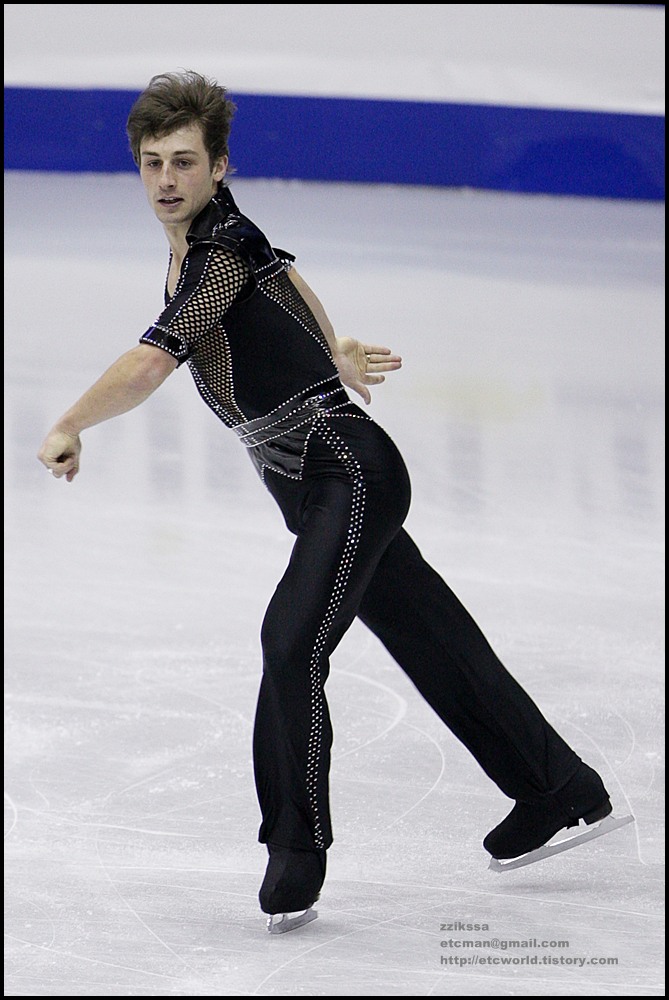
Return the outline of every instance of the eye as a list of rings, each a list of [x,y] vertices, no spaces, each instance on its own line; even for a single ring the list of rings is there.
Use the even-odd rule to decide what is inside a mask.
[[[188,160],[179,160],[178,163],[179,167],[182,168],[186,169],[192,166],[192,162]]]

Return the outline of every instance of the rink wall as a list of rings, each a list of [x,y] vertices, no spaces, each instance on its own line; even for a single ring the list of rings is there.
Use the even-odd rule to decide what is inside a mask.
[[[123,126],[134,99],[153,74],[178,68],[193,68],[224,82],[237,106],[230,153],[239,176],[426,185],[647,200],[664,199],[664,5],[374,4],[270,5],[5,4],[5,169],[101,172],[134,171]]]

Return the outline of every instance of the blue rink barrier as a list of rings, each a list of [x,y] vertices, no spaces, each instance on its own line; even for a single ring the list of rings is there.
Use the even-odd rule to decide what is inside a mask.
[[[433,102],[240,94],[231,94],[238,108],[232,131],[231,160],[240,177],[280,178],[325,181],[421,185],[644,200],[665,199],[665,116]],[[68,172],[134,172],[124,128],[127,115],[139,91],[104,89],[91,90],[5,87],[5,169]]]

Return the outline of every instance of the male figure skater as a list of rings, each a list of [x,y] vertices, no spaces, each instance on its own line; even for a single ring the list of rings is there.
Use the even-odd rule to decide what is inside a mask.
[[[150,203],[168,238],[169,258],[164,307],[137,345],[121,356],[55,424],[40,447],[39,458],[55,477],[71,482],[80,470],[81,431],[139,406],[180,365],[187,363],[203,401],[238,436],[296,538],[290,562],[270,602],[262,626],[263,673],[255,723],[253,749],[256,784],[262,818],[258,839],[267,845],[269,858],[259,898],[271,932],[283,932],[310,920],[325,877],[327,851],[332,842],[328,782],[332,733],[325,692],[330,656],[356,615],[376,634],[436,712],[515,805],[508,817],[485,838],[484,846],[495,859],[518,858],[541,847],[563,827],[600,821],[612,811],[609,796],[599,776],[565,743],[497,658],[480,629],[402,527],[410,502],[409,478],[402,457],[386,433],[350,397],[345,386],[370,402],[370,388],[401,367],[401,359],[385,347],[336,336],[320,302],[293,265],[293,255],[273,248],[261,230],[239,211],[227,185],[229,134],[235,107],[222,86],[193,72],[156,75],[132,107],[127,124],[130,146]]]

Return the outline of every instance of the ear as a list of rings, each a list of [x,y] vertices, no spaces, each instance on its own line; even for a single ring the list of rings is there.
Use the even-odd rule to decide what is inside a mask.
[[[217,183],[221,181],[225,175],[227,170],[229,159],[226,155],[215,161],[213,173],[213,180]]]

